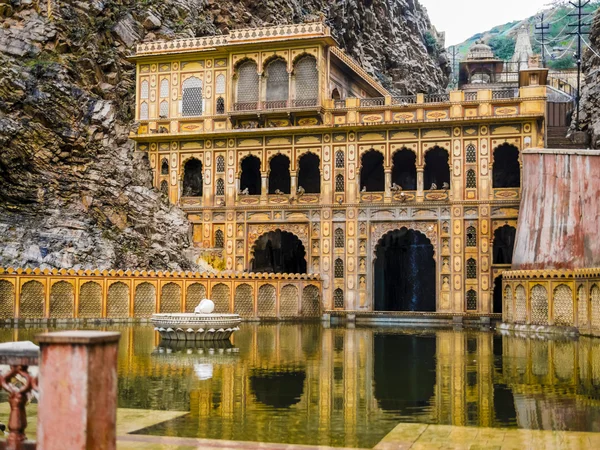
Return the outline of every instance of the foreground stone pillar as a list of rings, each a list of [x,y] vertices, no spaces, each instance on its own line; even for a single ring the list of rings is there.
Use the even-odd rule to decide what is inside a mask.
[[[38,413],[38,450],[116,450],[117,368],[117,356],[120,333],[114,332],[82,331],[64,331],[39,335],[40,351],[40,374],[39,387],[40,395]]]

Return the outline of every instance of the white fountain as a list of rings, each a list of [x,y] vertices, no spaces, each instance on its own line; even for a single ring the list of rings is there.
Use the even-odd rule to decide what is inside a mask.
[[[228,339],[235,331],[240,330],[238,326],[241,321],[239,314],[228,314],[214,313],[214,301],[207,299],[203,299],[195,309],[193,313],[165,313],[153,314],[151,319],[156,331],[158,331],[163,339],[170,340],[193,341],[205,341],[224,340]]]

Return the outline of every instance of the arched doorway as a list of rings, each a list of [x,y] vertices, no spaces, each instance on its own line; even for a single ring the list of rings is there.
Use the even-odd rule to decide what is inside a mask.
[[[502,275],[500,275],[495,278],[494,282],[493,299],[493,313],[503,313],[503,298],[502,279]]]
[[[436,311],[436,271],[433,246],[428,238],[418,231],[403,228],[387,233],[377,244],[374,277],[374,302],[375,310],[382,311]]]
[[[262,235],[256,242],[253,248],[253,258],[251,262],[251,271],[259,273],[307,273],[306,252],[304,246],[298,237],[291,233],[279,230],[275,230]]]
[[[187,161],[184,166],[183,189],[183,197],[200,197],[203,195],[202,164],[199,160],[192,158]]]
[[[450,176],[449,155],[447,150],[437,146],[429,150],[425,155],[424,180],[424,189],[428,190],[435,186],[439,189],[443,189],[444,183],[450,185]]]
[[[384,157],[385,155],[375,150],[370,150],[363,154],[361,158],[360,181],[361,191],[370,192],[383,192],[385,189]]]
[[[240,190],[245,192],[246,188],[249,195],[261,195],[261,174],[260,170],[261,164],[258,157],[251,155],[245,158],[244,158],[241,165]]]
[[[516,234],[516,229],[509,225],[504,225],[494,231],[493,252],[493,264],[512,264],[512,260]]]
[[[519,151],[515,146],[508,144],[503,144],[495,149],[493,155],[493,165],[492,169],[493,177],[493,188],[519,188],[521,184],[520,177]]]
[[[392,182],[399,186],[404,190],[413,191],[417,189],[417,180],[416,157],[415,153],[405,148],[396,152],[393,157]]]
[[[306,153],[300,158],[299,163],[298,182],[298,186],[304,189],[305,193],[314,194],[320,193],[321,188],[320,159],[315,153]]]

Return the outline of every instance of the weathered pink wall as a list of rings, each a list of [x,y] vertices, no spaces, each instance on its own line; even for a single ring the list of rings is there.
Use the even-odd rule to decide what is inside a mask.
[[[523,191],[513,261],[513,269],[567,269],[600,267],[600,151],[576,150],[533,149],[523,152]]]

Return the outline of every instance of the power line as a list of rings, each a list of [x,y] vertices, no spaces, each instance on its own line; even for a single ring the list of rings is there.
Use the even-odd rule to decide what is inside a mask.
[[[583,42],[588,48],[590,50],[598,57],[600,58],[600,54],[596,52],[592,46],[582,37]]]
[[[577,73],[576,112],[576,116],[575,129],[578,131],[580,114],[581,86],[582,49],[582,45],[583,33],[590,33],[584,31],[583,28],[590,25],[584,23],[585,18],[591,14],[582,12],[585,7],[590,4],[590,0],[583,1],[579,0],[573,1],[569,0],[570,4],[575,7],[576,12],[569,14],[569,17],[577,17],[577,22],[568,26],[576,29],[577,30],[568,34],[576,36],[577,40],[577,54],[576,54],[578,74]]]
[[[546,46],[546,32],[550,30],[550,25],[544,24],[544,13],[542,13],[540,19],[540,24],[535,26],[535,33],[541,36],[542,56],[542,67],[545,68],[546,66],[545,54]]]

